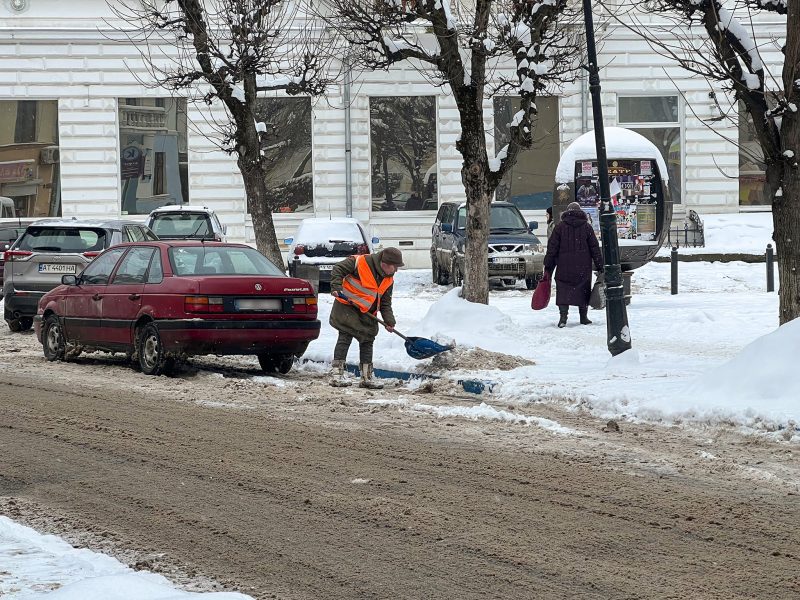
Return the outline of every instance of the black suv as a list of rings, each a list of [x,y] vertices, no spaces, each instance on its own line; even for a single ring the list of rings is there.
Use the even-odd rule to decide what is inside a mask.
[[[534,289],[541,278],[545,250],[540,239],[531,232],[539,226],[536,222],[526,223],[522,214],[514,204],[503,202],[492,202],[490,210],[490,230],[488,254],[489,279],[491,284],[506,286],[515,286],[518,280],[524,280],[528,289]],[[445,202],[440,206],[432,231],[431,257],[433,281],[441,285],[452,284],[457,286],[462,284],[464,269],[464,250],[466,239],[466,203]]]

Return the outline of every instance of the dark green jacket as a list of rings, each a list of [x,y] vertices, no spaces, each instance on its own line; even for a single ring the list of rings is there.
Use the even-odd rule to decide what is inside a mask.
[[[344,304],[334,299],[329,321],[330,325],[337,330],[351,335],[360,342],[374,340],[378,333],[378,324],[376,320],[363,313],[356,307]],[[345,277],[356,272],[356,262],[353,257],[349,257],[333,266],[331,278],[331,291],[342,291],[342,282]],[[396,323],[392,308],[392,284],[381,297],[380,310],[382,320],[393,327]],[[375,254],[366,255],[367,263],[379,286],[386,276],[380,267],[381,251]],[[370,312],[374,313],[374,304]]]

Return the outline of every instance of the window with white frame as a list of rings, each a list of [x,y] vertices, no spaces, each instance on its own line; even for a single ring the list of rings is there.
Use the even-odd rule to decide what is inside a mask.
[[[122,215],[147,214],[159,206],[184,204],[189,202],[186,99],[180,98],[119,98],[118,103],[120,153],[121,211]]]
[[[436,210],[438,206],[438,189],[436,139],[436,99],[432,96],[407,96],[403,97],[370,97],[371,184],[372,211],[405,211]]]
[[[537,110],[533,129],[534,140],[531,148],[520,153],[514,166],[506,173],[496,191],[495,200],[515,203],[521,210],[539,209],[543,210],[553,205],[554,179],[560,156],[558,97],[537,97],[535,102]],[[507,144],[509,139],[509,126],[520,107],[520,97],[505,97],[493,98],[495,130],[495,153]]]
[[[58,130],[58,109],[56,100],[2,100],[0,104],[0,218],[48,217],[61,215],[60,173]]]
[[[766,167],[763,157],[763,151],[756,136],[752,118],[742,102],[739,102],[738,140],[739,144],[739,206],[767,206],[771,204],[769,188],[766,181]]]
[[[311,99],[307,97],[270,97],[258,99],[254,111],[260,134],[262,154],[269,163],[267,178],[267,189],[268,201],[275,213],[313,212],[312,133],[312,112]]]
[[[620,126],[634,130],[652,142],[659,150],[667,165],[671,200],[678,205],[682,201],[683,154],[680,117],[680,104],[678,95],[650,96],[618,96],[618,122]]]

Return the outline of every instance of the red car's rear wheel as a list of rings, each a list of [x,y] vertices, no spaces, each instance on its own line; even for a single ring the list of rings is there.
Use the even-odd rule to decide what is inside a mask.
[[[142,372],[148,375],[157,375],[168,374],[174,368],[174,358],[167,357],[162,343],[158,329],[155,323],[151,322],[145,325],[139,330],[138,341],[138,354],[139,364]]]

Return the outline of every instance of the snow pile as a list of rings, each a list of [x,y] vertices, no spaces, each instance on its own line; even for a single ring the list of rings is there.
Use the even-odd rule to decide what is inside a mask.
[[[797,418],[800,401],[800,378],[796,377],[797,359],[800,354],[800,319],[796,319],[749,344],[730,360],[722,365],[708,371],[687,386],[685,395],[675,399],[672,409],[676,411],[685,410],[695,412],[699,418],[706,417],[712,421],[731,420],[737,422],[748,416],[765,420],[767,426],[778,427],[791,423]]]
[[[134,571],[113,558],[84,549],[76,549],[61,539],[50,535],[42,535],[30,528],[18,524],[0,515],[0,563],[2,570],[0,581],[0,597],[9,600],[124,600],[190,600],[198,598],[207,598],[215,600],[253,600],[250,596],[237,593],[195,593],[176,590],[164,576],[144,571]]]

